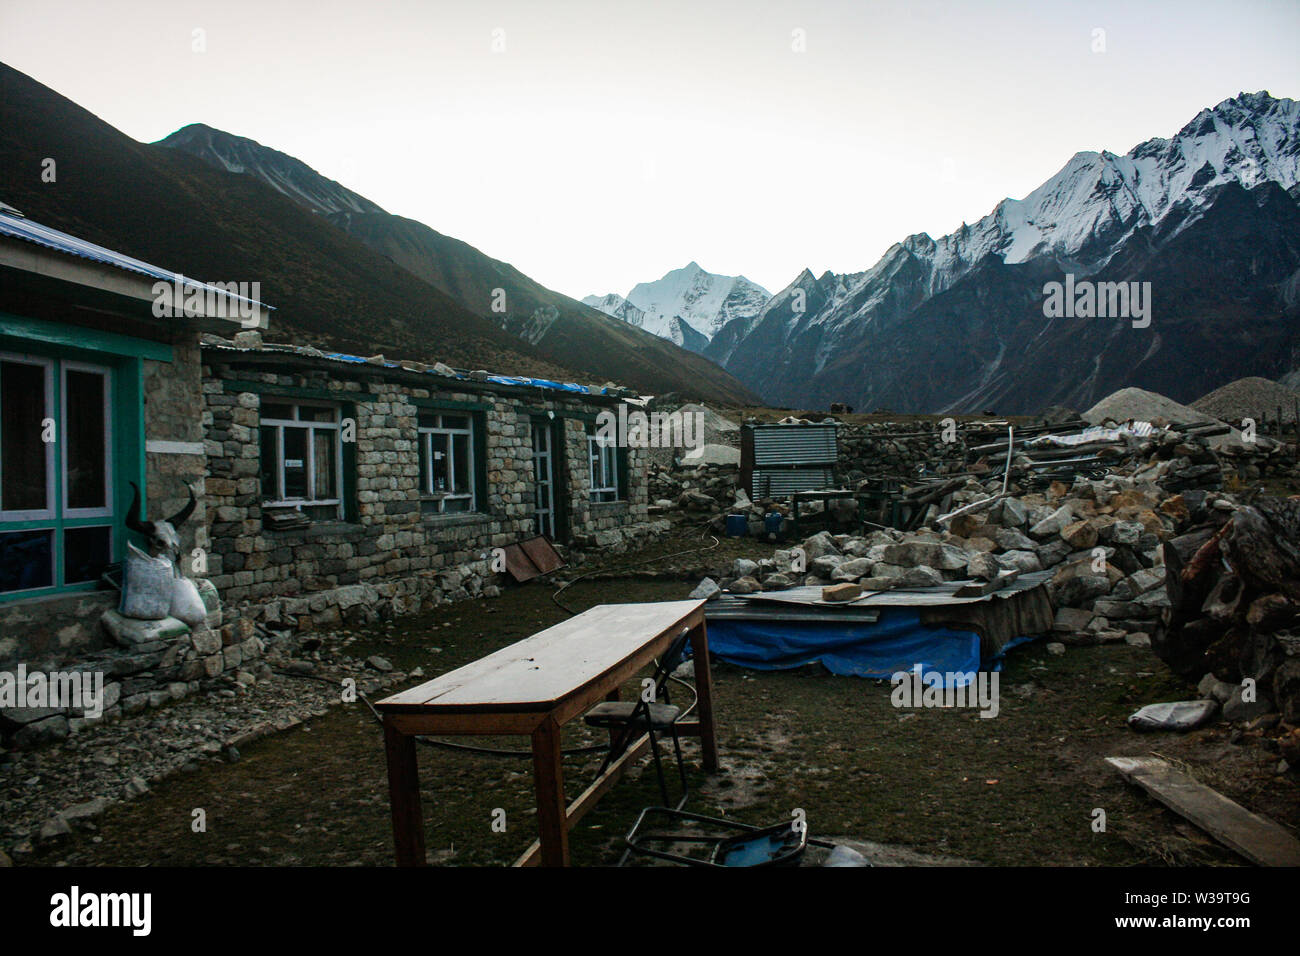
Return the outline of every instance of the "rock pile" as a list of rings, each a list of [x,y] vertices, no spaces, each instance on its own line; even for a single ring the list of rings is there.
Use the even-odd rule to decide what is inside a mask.
[[[1263,428],[1266,422],[1282,422],[1288,432],[1293,431],[1300,408],[1300,393],[1279,383],[1259,377],[1248,377],[1229,383],[1193,402],[1191,407],[1199,412],[1238,426],[1246,418],[1252,419]]]
[[[1249,719],[1279,708],[1284,722],[1300,723],[1300,500],[1261,499],[1251,504],[1223,490],[1221,463],[1204,436],[1193,431],[1161,431],[1131,444],[1103,477],[1075,476],[1072,482],[1055,481],[1038,491],[1013,479],[1004,497],[999,473],[957,480],[951,496],[932,506],[925,529],[910,531],[885,528],[855,535],[821,532],[761,560],[738,559],[718,584],[735,594],[852,582],[867,590],[922,587],[952,580],[992,581],[1052,568],[1047,587],[1056,609],[1052,651],[1060,653],[1070,646],[1119,642],[1152,647],[1176,671],[1193,680],[1211,670],[1210,691],[1229,681],[1237,700],[1224,708],[1228,719]],[[1251,701],[1243,700],[1237,682],[1250,677],[1260,691]]]

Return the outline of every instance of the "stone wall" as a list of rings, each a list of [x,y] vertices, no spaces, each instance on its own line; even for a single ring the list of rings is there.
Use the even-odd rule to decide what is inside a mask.
[[[146,472],[148,495],[145,519],[163,518],[177,513],[188,501],[187,485],[194,489],[198,502],[195,512],[180,532],[185,553],[202,542],[200,529],[205,525],[203,486],[207,463],[202,449],[204,437],[203,414],[204,402],[200,384],[200,351],[197,341],[174,342],[172,363],[145,360],[143,366],[145,435],[148,442],[164,441],[196,446],[194,452],[146,450]]]
[[[534,533],[531,418],[553,412],[562,422],[569,483],[565,490],[573,541],[578,547],[623,538],[622,531],[647,520],[647,485],[640,451],[630,448],[625,501],[591,503],[585,429],[599,406],[483,393],[392,382],[374,374],[345,375],[334,369],[273,372],[226,366],[216,354],[207,358],[203,383],[209,476],[206,485],[211,553],[207,570],[228,612],[240,605],[244,616],[299,629],[345,622],[354,624],[484,593],[497,585],[490,568],[491,550]],[[299,530],[276,530],[263,524],[259,477],[259,424],[262,399],[254,387],[323,391],[347,406],[356,423],[356,519],[320,521]],[[452,515],[422,514],[418,489],[417,425],[420,399],[487,405],[482,411],[487,487],[478,489],[478,512]],[[249,383],[249,391],[231,391],[222,383],[234,379]],[[272,395],[271,399],[291,401],[290,395]]]

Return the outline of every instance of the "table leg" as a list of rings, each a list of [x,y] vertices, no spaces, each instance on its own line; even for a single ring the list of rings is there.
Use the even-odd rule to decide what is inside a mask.
[[[539,839],[541,850],[541,866],[568,866],[569,860],[567,806],[564,795],[560,728],[549,716],[531,734],[534,768],[534,777],[538,814]]]
[[[712,697],[712,682],[709,658],[706,623],[702,620],[691,632],[690,637],[694,663],[696,691],[698,695],[699,732],[704,769],[710,773],[718,771],[718,756]]]
[[[621,689],[616,687],[606,695],[605,700],[609,702],[618,702],[621,698]],[[616,727],[609,728],[609,739],[611,748],[617,743],[620,732]]]
[[[385,747],[387,762],[392,820],[396,853],[397,866],[426,866],[424,833],[419,791],[418,768],[414,737],[398,732],[387,717],[384,721]]]

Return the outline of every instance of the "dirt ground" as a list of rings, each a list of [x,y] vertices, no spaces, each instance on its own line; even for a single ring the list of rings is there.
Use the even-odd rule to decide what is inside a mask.
[[[1146,649],[1122,645],[1075,648],[1055,658],[1037,641],[1011,651],[1001,676],[1001,711],[989,720],[970,710],[896,710],[886,682],[831,676],[819,667],[768,673],[715,664],[715,693],[722,771],[706,778],[697,765],[698,750],[688,742],[693,792],[688,808],[756,824],[781,822],[802,808],[813,836],[848,838],[880,850],[885,862],[962,861],[1008,865],[1239,865],[1242,861],[1120,779],[1103,757],[1159,753],[1240,803],[1291,827],[1300,827],[1300,789],[1294,775],[1276,776],[1277,755],[1221,725],[1184,735],[1136,735],[1124,719],[1143,703],[1184,698],[1191,691]],[[205,761],[197,771],[170,776],[139,801],[112,806],[89,830],[31,860],[38,865],[389,865],[393,857],[381,731],[366,706],[358,701],[300,727],[250,743],[236,762]],[[419,757],[430,860],[452,865],[502,865],[514,860],[535,837],[529,760],[420,747]],[[422,666],[426,680],[561,620],[567,615],[552,600],[555,585],[535,584],[507,589],[499,599],[465,602],[369,630],[348,651],[355,655],[381,653],[403,671]],[[659,802],[653,771],[630,773],[574,830],[571,849],[576,864],[614,864],[622,851],[621,838],[641,807]],[[684,598],[694,584],[677,573],[652,577],[586,579],[567,589],[562,600],[577,611],[596,604]],[[568,757],[564,770],[570,797],[595,775],[600,755]],[[578,724],[566,728],[566,747],[598,743],[602,738]],[[491,747],[527,749],[525,738],[478,739]],[[206,832],[195,833],[191,824],[199,807],[206,813]],[[1105,810],[1105,832],[1094,831],[1095,810]],[[692,543],[661,544],[663,552]],[[492,826],[505,813],[505,832]]]

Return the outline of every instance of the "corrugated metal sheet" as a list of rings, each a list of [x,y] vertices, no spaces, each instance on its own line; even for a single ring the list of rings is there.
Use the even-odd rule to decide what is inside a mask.
[[[837,431],[835,425],[789,425],[783,426],[757,427],[753,428],[754,464],[756,469],[774,465],[835,465],[837,458]]]
[[[0,234],[30,242],[53,250],[167,282],[178,282],[187,287],[208,289],[234,300],[248,302],[253,301],[198,281],[125,255],[11,213],[0,211]],[[274,308],[257,302],[268,310]]]
[[[813,469],[789,469],[773,470],[755,469],[752,480],[753,493],[759,496],[784,497],[798,491],[822,490],[831,487],[833,483],[833,474],[830,468],[817,468]]]

